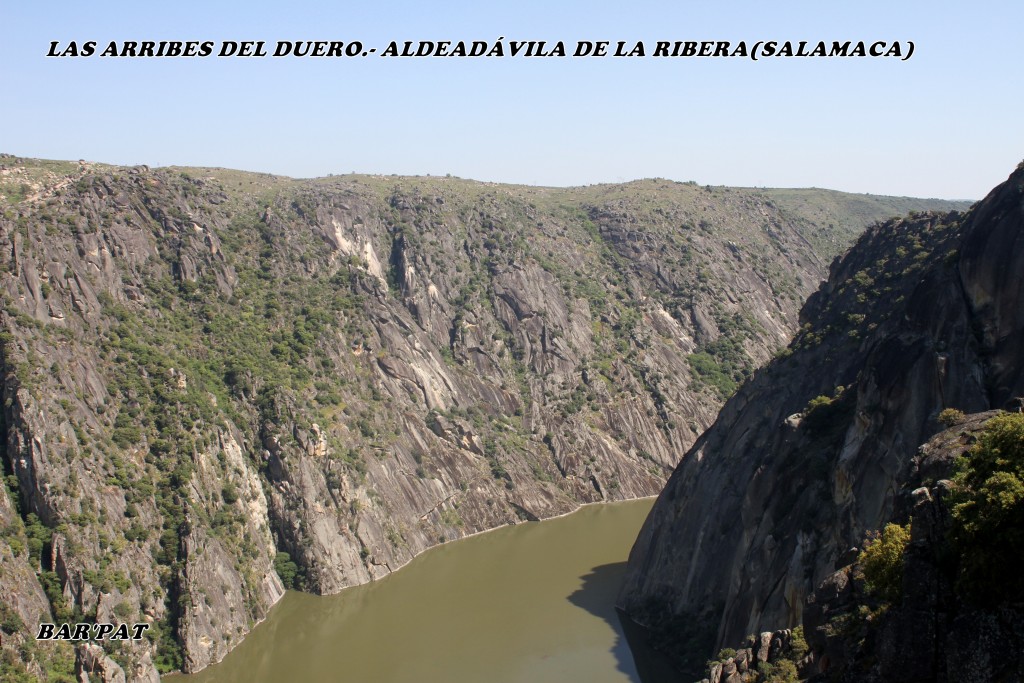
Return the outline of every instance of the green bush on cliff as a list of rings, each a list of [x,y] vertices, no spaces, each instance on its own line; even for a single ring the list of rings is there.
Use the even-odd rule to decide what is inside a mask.
[[[26,522],[25,529],[28,540],[28,544],[30,555],[34,563],[40,563],[42,556],[44,547],[50,543],[52,539],[53,530],[42,523],[38,516],[34,513],[29,513],[26,518]]]
[[[12,634],[25,629],[25,624],[17,612],[11,607],[4,603],[0,603],[0,631],[8,634]]]
[[[292,589],[296,587],[296,579],[299,573],[299,568],[287,552],[281,551],[276,554],[274,561],[274,568],[286,589]]]
[[[937,419],[941,423],[947,427],[952,427],[965,419],[965,414],[960,410],[953,408],[947,408],[940,412]]]
[[[787,659],[783,659],[773,663],[763,662],[758,664],[757,669],[758,676],[756,680],[760,683],[798,683],[799,679],[798,670],[795,663]]]
[[[1024,575],[1020,571],[1024,557],[1024,414],[1015,413],[998,416],[990,420],[975,445],[966,456],[959,458],[953,480],[951,540],[958,559],[957,587],[972,599],[983,604],[1024,599]]]
[[[855,403],[855,391],[848,392],[844,386],[836,386],[831,397],[823,394],[813,398],[809,401],[803,412],[803,422],[813,435],[837,435],[845,431],[848,424],[848,420]]]
[[[890,523],[885,526],[881,533],[870,539],[858,558],[858,562],[862,566],[867,590],[886,602],[895,603],[899,601],[902,593],[903,569],[903,554],[910,539],[910,525],[902,526]]]

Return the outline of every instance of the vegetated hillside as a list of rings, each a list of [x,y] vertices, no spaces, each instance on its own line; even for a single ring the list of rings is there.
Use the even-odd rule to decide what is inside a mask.
[[[386,575],[429,546],[495,526],[567,512],[582,503],[653,495],[735,385],[790,338],[798,309],[850,232],[817,230],[813,247],[805,214],[780,210],[767,193],[658,181],[569,189],[510,187],[443,178],[351,177],[302,181],[225,170],[128,168],[4,158],[0,171],[3,401],[4,493],[0,498],[5,667],[39,677],[69,669],[68,649],[38,647],[29,639],[39,621],[151,621],[150,641],[78,648],[76,668],[151,679],[157,669],[195,671],[223,657],[291,586],[324,594]]]
[[[678,668],[699,678],[704,661],[720,647],[740,645],[747,635],[800,625],[807,596],[835,570],[853,560],[867,533],[881,529],[896,513],[901,487],[911,481],[917,447],[942,428],[938,415],[950,407],[970,414],[1001,407],[1024,394],[1024,313],[1020,273],[1024,272],[1024,165],[967,214],[918,214],[869,229],[846,255],[832,266],[830,276],[801,312],[802,326],[788,350],[749,380],[724,407],[714,425],[700,437],[669,480],[633,549],[620,605],[633,620],[648,629],[648,641],[674,659]]]
[[[867,226],[884,219],[902,216],[926,208],[931,211],[944,212],[968,209],[968,202],[941,200],[925,200],[903,197],[887,197],[831,191],[812,188],[798,189],[768,189],[762,190],[782,212],[800,222],[801,231],[818,252],[840,255]]]

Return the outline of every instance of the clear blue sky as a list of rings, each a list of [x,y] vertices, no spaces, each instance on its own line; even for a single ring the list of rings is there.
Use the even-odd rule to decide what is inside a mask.
[[[223,166],[303,177],[353,172],[452,175],[483,180],[548,185],[574,185],[658,176],[709,184],[793,187],[816,186],[857,192],[978,199],[1024,159],[1024,71],[1020,54],[1024,6],[1019,0],[966,2],[845,0],[605,2],[412,2],[133,2],[7,2],[0,18],[0,150],[26,156],[131,164]],[[578,40],[643,41],[650,49],[658,40],[897,40],[917,43],[912,59],[778,59],[538,58],[186,59],[45,58],[50,42],[144,40],[356,40],[382,51],[390,40],[494,40],[563,40],[571,50]]]

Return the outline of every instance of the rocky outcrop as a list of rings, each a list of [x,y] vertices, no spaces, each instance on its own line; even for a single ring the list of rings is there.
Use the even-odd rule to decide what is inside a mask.
[[[751,636],[738,651],[723,650],[719,661],[709,662],[708,676],[699,683],[742,683],[759,680],[768,672],[773,672],[775,664],[793,656],[793,632],[787,629],[774,632],[764,632],[756,636]]]
[[[796,326],[796,311],[850,231],[830,231],[772,199],[771,191],[735,190],[658,181],[562,190],[497,186],[445,178],[342,178],[300,181],[219,170],[157,170],[59,164],[4,158],[7,175],[36,189],[5,208],[0,227],[4,471],[10,575],[2,587],[27,630],[47,610],[54,619],[146,621],[153,636],[117,661],[129,679],[175,668],[194,671],[222,658],[291,586],[325,594],[388,574],[431,545],[504,524],[562,514],[583,503],[653,494],[738,381],[782,346]]]
[[[124,671],[113,659],[106,655],[102,647],[92,643],[88,643],[79,646],[76,650],[76,668],[80,681],[97,681],[101,683],[124,683],[127,679]]]
[[[1024,252],[1024,169],[1020,169],[967,214],[917,214],[872,228],[831,268],[829,279],[801,311],[802,326],[791,346],[750,380],[726,404],[712,428],[700,437],[669,480],[633,548],[620,604],[632,619],[649,630],[650,639],[681,662],[698,662],[720,647],[742,641],[746,634],[800,624],[807,595],[849,560],[849,549],[858,546],[867,531],[881,528],[893,515],[903,482],[907,482],[916,448],[941,428],[936,416],[950,406],[970,413],[1000,407],[1024,392],[1021,351],[1024,314],[1019,273]],[[684,622],[692,632],[685,642],[676,636]],[[699,667],[687,669],[699,677]]]

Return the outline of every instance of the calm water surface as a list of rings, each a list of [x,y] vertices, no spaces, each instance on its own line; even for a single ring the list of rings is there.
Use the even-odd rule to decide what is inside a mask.
[[[194,675],[168,678],[175,683],[250,683],[260,681],[339,681],[392,683],[559,682],[588,681],[593,683],[639,681],[613,606],[630,547],[654,501],[648,500],[587,507],[569,516],[539,523],[520,524],[433,549],[386,579],[326,597],[289,592],[258,627],[224,661]]]

